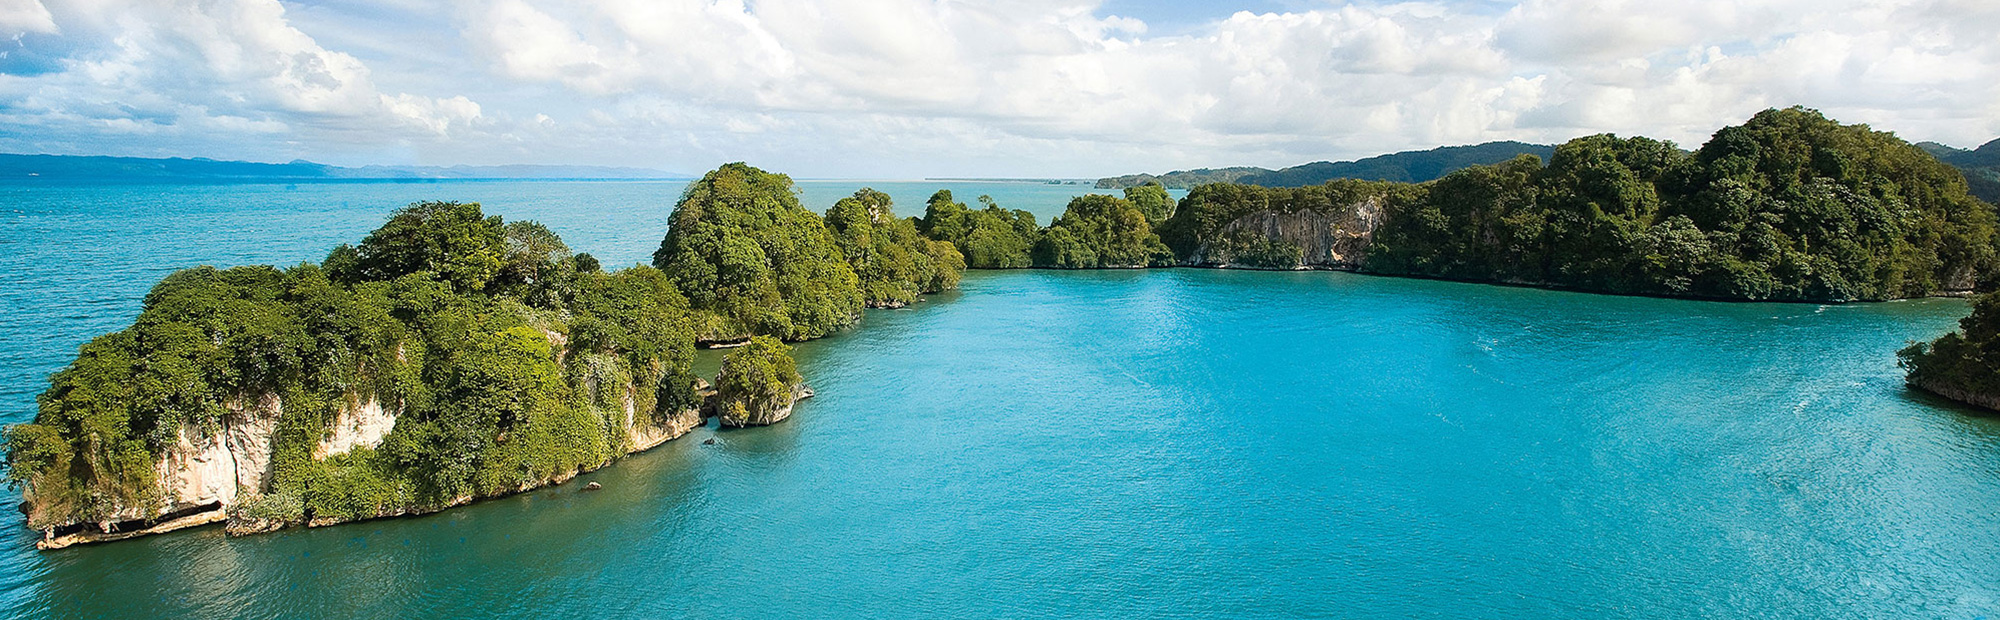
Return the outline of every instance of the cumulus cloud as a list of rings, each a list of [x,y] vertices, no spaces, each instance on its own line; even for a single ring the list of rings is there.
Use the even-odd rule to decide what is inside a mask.
[[[442,134],[479,116],[479,107],[463,97],[437,99],[404,93],[384,94],[374,86],[369,67],[351,55],[327,49],[287,22],[284,7],[274,0],[151,0],[131,3],[113,0],[8,0],[35,4],[48,23],[41,31],[55,34],[32,41],[37,46],[71,51],[54,70],[0,76],[0,119],[22,130],[7,146],[30,151],[38,146],[85,149],[135,140],[165,152],[187,144],[215,148],[240,136],[269,141],[270,136],[339,143],[400,138],[412,134]],[[9,9],[0,15],[36,13]]]
[[[2000,131],[2000,6],[1988,0],[1768,0],[1761,1],[1521,0],[1496,9],[1493,2],[1333,2],[1287,13],[1218,13],[1207,25],[1155,36],[1142,16],[1111,15],[1091,0],[467,0],[441,8],[392,0],[328,0],[292,11],[272,0],[0,0],[0,23],[25,50],[61,61],[0,76],[0,121],[18,123],[11,147],[51,136],[160,136],[132,143],[172,149],[193,134],[234,136],[332,158],[395,147],[432,162],[574,161],[703,169],[720,160],[749,159],[807,175],[988,174],[1082,175],[1200,165],[1275,165],[1500,139],[1556,141],[1595,131],[1653,135],[1692,144],[1764,107],[1801,104],[1917,138],[1977,145]],[[399,52],[395,39],[424,40]]]

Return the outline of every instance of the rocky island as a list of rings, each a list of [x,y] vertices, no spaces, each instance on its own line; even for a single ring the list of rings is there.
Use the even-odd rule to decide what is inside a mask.
[[[777,423],[809,392],[777,337],[802,340],[853,322],[863,302],[860,283],[821,219],[798,207],[788,178],[734,164],[696,181],[678,205],[658,263],[605,273],[589,254],[572,254],[558,236],[539,224],[485,216],[477,203],[421,202],[401,210],[357,245],[337,248],[320,265],[188,269],[155,285],[133,326],[84,344],[75,361],[52,377],[34,421],[7,430],[9,478],[22,490],[28,526],[43,531],[43,549],[119,539],[223,521],[232,535],[430,512],[558,483],[682,435],[703,423],[704,409],[735,425]],[[707,384],[690,372],[697,339],[718,334],[757,336],[725,362],[715,407],[705,407]],[[867,281],[884,290],[920,291],[955,285],[957,263],[946,259],[921,282],[899,282],[905,271],[876,270]]]

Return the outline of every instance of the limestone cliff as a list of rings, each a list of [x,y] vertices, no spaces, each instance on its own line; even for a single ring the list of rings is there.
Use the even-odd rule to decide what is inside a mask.
[[[1266,268],[1271,269],[1330,269],[1353,270],[1362,267],[1375,230],[1382,220],[1382,201],[1378,196],[1368,198],[1330,210],[1281,211],[1273,209],[1259,210],[1228,221],[1213,235],[1200,241],[1183,263],[1194,266]]]
[[[153,505],[125,507],[117,513],[117,520],[98,523],[58,523],[45,528],[40,549],[56,549],[77,544],[112,541],[229,520],[231,534],[259,533],[302,523],[251,518],[236,510],[242,503],[270,491],[273,439],[285,403],[275,394],[266,394],[233,402],[217,428],[203,429],[185,426],[177,430],[175,443],[159,455],[156,465],[159,502]],[[313,452],[313,458],[322,460],[361,448],[376,448],[394,428],[400,407],[385,407],[378,398],[353,398],[339,408]],[[631,399],[626,398],[623,409],[624,453],[638,453],[683,435],[702,424],[704,416],[695,408],[655,417],[639,415]],[[430,509],[407,506],[386,507],[376,517],[410,514],[467,504],[479,498],[463,497]],[[517,492],[566,481],[594,466],[521,486]],[[324,526],[347,521],[343,519],[316,518],[303,525]],[[33,496],[27,504],[34,510]]]
[[[1234,186],[1203,186],[1183,200],[1175,214],[1156,228],[1163,242],[1174,252],[1177,263],[1186,266],[1263,269],[1315,269],[1364,270],[1395,188],[1379,183],[1345,181],[1314,187],[1281,189]]]

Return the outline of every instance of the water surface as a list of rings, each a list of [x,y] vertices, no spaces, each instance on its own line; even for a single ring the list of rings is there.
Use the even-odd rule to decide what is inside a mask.
[[[576,483],[432,515],[228,540],[215,528],[38,554],[24,528],[0,536],[0,599],[18,615],[238,617],[1300,617],[1392,618],[1995,617],[2000,596],[2000,422],[1904,390],[1892,351],[1950,329],[1965,304],[1947,300],[1837,306],[1716,303],[1602,296],[1344,274],[1159,270],[1142,272],[988,272],[968,274],[963,290],[902,311],[870,311],[860,328],[799,346],[801,368],[821,394],[778,427],[723,432],[707,428],[591,476],[606,489],[585,494]],[[165,270],[194,263],[299,262],[361,235],[411,192],[392,185],[243,192],[239,202],[135,191],[144,208],[13,199],[35,213],[0,228],[4,245],[6,414],[25,420],[41,378],[86,336],[129,323],[138,295]],[[638,184],[518,184],[457,187],[506,217],[539,219],[609,264],[637,262],[652,250],[676,189]]]

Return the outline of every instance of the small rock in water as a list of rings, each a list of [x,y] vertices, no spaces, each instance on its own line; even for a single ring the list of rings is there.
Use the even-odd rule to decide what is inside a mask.
[[[703,443],[703,445],[714,445],[718,442],[713,438],[707,438]]]
[[[594,481],[587,484],[584,489],[588,491],[600,490],[603,486],[599,483]]]

